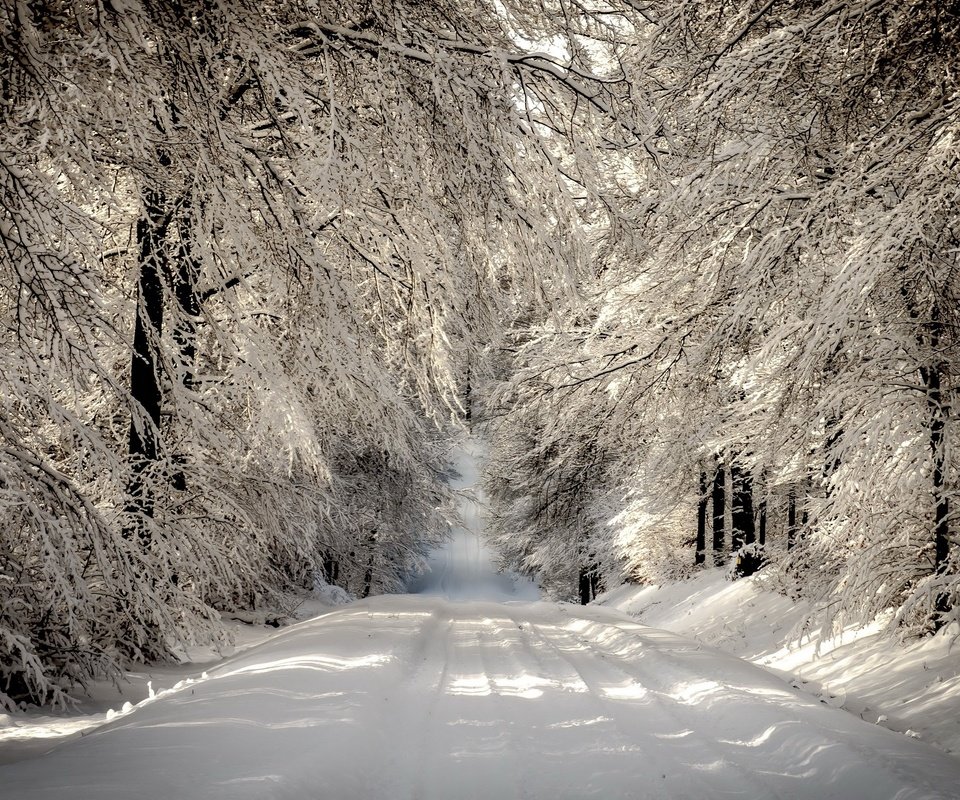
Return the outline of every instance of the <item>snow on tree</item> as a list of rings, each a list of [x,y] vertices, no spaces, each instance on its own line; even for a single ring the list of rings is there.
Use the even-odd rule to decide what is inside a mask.
[[[619,543],[621,563],[644,553],[648,571],[673,568],[677,547],[694,547],[697,506],[719,463],[728,488],[749,486],[754,515],[742,516],[739,545],[769,525],[778,553],[797,588],[855,620],[894,606],[905,623],[936,626],[951,618],[958,589],[952,517],[957,482],[951,447],[956,356],[958,125],[955,56],[960,27],[957,11],[935,4],[874,3],[812,6],[788,2],[646,4],[647,26],[638,30],[630,53],[632,74],[644,75],[656,114],[648,161],[623,165],[624,178],[607,190],[608,220],[598,227],[597,273],[584,290],[591,298],[588,335],[561,325],[549,342],[564,341],[562,352],[540,348],[538,413],[550,419],[602,419],[596,438],[627,501],[618,523],[635,532],[633,541]],[[569,424],[553,444],[556,462],[578,453],[581,427]],[[757,567],[755,545],[737,555],[742,571]],[[673,534],[676,509],[685,509],[688,536]],[[514,384],[530,381],[526,350]]]
[[[441,438],[449,419],[460,414],[460,378],[477,344],[496,341],[502,319],[518,303],[538,305],[555,297],[582,262],[577,193],[600,163],[603,148],[637,145],[640,129],[616,48],[594,51],[625,23],[597,11],[479,2],[158,2],[154,0],[64,0],[26,4],[7,0],[0,11],[2,111],[0,254],[0,559],[2,699],[62,701],[62,689],[129,659],[168,658],[177,642],[217,635],[217,609],[254,605],[334,572],[357,594],[394,588],[446,529]]]

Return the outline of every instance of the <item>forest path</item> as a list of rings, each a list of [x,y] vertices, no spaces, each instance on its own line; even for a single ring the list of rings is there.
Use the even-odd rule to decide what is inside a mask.
[[[196,680],[184,682],[44,756],[0,767],[0,797],[21,800],[119,800],[267,800],[271,798],[343,800],[643,800],[647,798],[771,800],[891,800],[960,798],[960,762],[925,745],[824,706],[760,668],[672,634],[651,629],[609,609],[543,602],[516,602],[540,596],[533,582],[498,572],[482,538],[482,494],[466,492],[463,499],[463,525],[410,588],[420,594],[374,597],[289,627],[267,641],[225,661]],[[475,451],[460,459],[458,488],[469,489],[476,480]]]
[[[230,798],[441,799],[572,798],[757,798],[865,800],[960,797],[960,762],[927,746],[819,704],[758,667],[603,609],[548,603],[455,602],[438,597],[405,595],[369,599],[292,627],[252,649],[46,755],[0,768],[0,796],[25,800],[41,798]]]

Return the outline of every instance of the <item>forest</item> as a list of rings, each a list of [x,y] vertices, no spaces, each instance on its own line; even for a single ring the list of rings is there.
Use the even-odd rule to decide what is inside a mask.
[[[826,627],[896,609],[893,624],[914,636],[958,620],[956,390],[960,359],[960,2],[874,0],[532,0],[1,0],[0,26],[0,704],[61,704],[91,681],[138,662],[173,659],[179,645],[222,637],[221,612],[285,605],[296,592],[334,583],[357,597],[399,591],[454,519],[447,444],[468,426],[492,448],[486,485],[493,509],[491,546],[556,599],[589,601],[604,587],[687,576],[704,566],[728,566],[732,579],[766,569],[784,594],[809,599]]]

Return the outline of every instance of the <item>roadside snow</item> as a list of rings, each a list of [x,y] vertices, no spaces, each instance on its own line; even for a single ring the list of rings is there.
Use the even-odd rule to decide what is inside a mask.
[[[86,695],[81,698],[74,707],[62,712],[34,709],[12,714],[0,713],[0,765],[38,756],[71,738],[80,736],[90,729],[129,711],[145,700],[187,681],[198,679],[206,669],[267,640],[278,632],[273,621],[284,613],[277,612],[270,614],[242,614],[225,616],[223,622],[228,644],[219,650],[212,647],[184,648],[180,654],[183,663],[153,665],[126,672],[118,684],[105,680],[91,684]],[[345,599],[335,588],[322,585],[312,594],[302,598],[296,608],[288,610],[293,619],[307,619],[329,611]]]
[[[646,624],[691,637],[789,677],[793,685],[817,697],[826,705],[843,708],[865,720],[923,740],[953,754],[960,754],[960,644],[955,644],[960,630],[955,624],[930,638],[903,643],[888,631],[887,620],[879,619],[867,627],[850,627],[834,638],[822,637],[818,630],[801,631],[810,608],[765,588],[764,574],[731,582],[723,569],[710,569],[687,581],[655,586],[622,586],[601,596],[595,603],[624,612]]]

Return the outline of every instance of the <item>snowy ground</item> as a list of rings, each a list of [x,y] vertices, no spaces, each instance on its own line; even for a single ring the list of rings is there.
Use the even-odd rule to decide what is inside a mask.
[[[960,798],[960,761],[921,743],[827,706],[764,669],[691,640],[647,627],[613,609],[515,600],[536,594],[534,585],[494,572],[489,554],[476,540],[476,513],[416,587],[421,594],[370,598],[297,624],[136,705],[52,749],[0,767],[0,797],[22,800],[138,798],[172,800],[296,798],[458,800],[625,798],[870,800]],[[472,479],[465,464],[464,484]]]
[[[0,765],[40,755],[128,710],[154,693],[200,676],[208,666],[220,663],[225,658],[261,643],[277,633],[276,625],[266,624],[254,614],[246,614],[243,619],[229,616],[224,619],[224,627],[230,644],[217,650],[211,647],[195,647],[183,652],[184,663],[145,666],[126,673],[119,682],[101,681],[88,687],[88,692],[76,706],[66,711],[33,710],[13,715],[0,712]],[[331,609],[330,598],[319,595],[303,599],[299,607],[288,611],[297,619],[312,618]],[[0,798],[5,796],[0,786]]]
[[[771,590],[763,573],[749,579],[732,582],[726,579],[725,570],[713,569],[692,580],[660,586],[623,586],[597,599],[599,604],[625,612],[646,624],[691,637],[783,674],[790,682],[830,706],[841,707],[863,719],[922,740],[954,754],[960,754],[960,646],[957,625],[950,626],[931,638],[902,642],[889,632],[887,618],[861,628],[850,627],[834,638],[821,637],[818,630],[801,630],[810,609]]]
[[[453,602],[433,596],[399,596],[367,600],[289,628],[268,641],[39,758],[0,768],[0,795],[13,798],[245,798],[606,798],[863,798],[957,798],[960,785],[960,762],[927,746],[825,706],[759,668],[686,639],[649,629],[607,609],[536,603]]]

